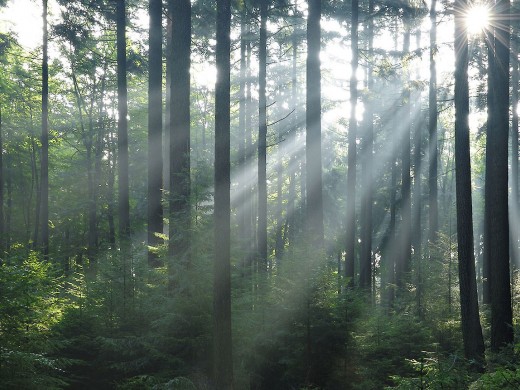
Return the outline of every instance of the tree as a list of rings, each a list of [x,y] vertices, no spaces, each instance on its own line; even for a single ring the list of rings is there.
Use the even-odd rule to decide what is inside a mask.
[[[467,71],[468,67],[468,45],[465,27],[464,14],[467,4],[466,0],[457,0],[455,7],[456,12],[455,17],[455,150],[456,185],[457,233],[458,245],[459,281],[463,338],[465,355],[466,359],[473,359],[479,362],[483,362],[484,354],[484,345],[479,315],[475,271],[475,263],[473,247],[473,228],[471,184],[470,148],[469,141],[469,92]]]
[[[189,265],[190,259],[189,255],[191,222],[190,203],[191,186],[190,175],[190,59],[191,37],[191,4],[189,0],[170,1],[169,5],[171,10],[172,22],[172,58],[170,96],[170,195],[170,219],[169,223],[170,235],[170,255],[182,260],[185,265]]]
[[[42,243],[42,249],[44,258],[48,258],[49,252],[49,187],[48,164],[49,142],[48,104],[48,100],[49,88],[48,84],[49,80],[48,53],[48,27],[47,23],[48,7],[48,0],[43,0],[43,48],[42,71],[42,127],[41,142],[42,146],[41,157],[41,195],[40,199],[41,203]]]
[[[162,63],[162,0],[149,0],[149,16],[150,20],[149,33],[149,48],[148,52],[149,56],[148,95],[148,246],[156,246],[160,241],[157,236],[157,233],[162,233],[163,227],[162,190],[162,167]],[[149,264],[153,266],[158,264],[154,251],[149,250],[148,255]]]
[[[436,65],[437,41],[436,34],[437,30],[436,5],[436,0],[432,0],[430,10],[430,18],[431,22],[430,35],[430,50],[429,48],[430,68],[429,97],[429,120],[428,124],[429,132],[429,168],[428,183],[429,193],[428,197],[429,209],[429,241],[434,243],[438,229],[438,191],[437,187],[438,165],[437,127],[438,118],[437,109],[437,74]]]
[[[359,7],[358,0],[352,0],[351,5],[352,16],[351,25],[351,53],[352,57],[351,64],[350,91],[350,112],[348,136],[348,170],[347,177],[346,238],[345,276],[350,279],[349,283],[353,285],[354,281],[355,246],[356,220],[355,206],[356,196],[356,177],[357,153],[356,149],[357,137],[357,123],[356,112],[358,95],[357,88],[357,75],[359,51],[358,50],[358,29]],[[367,287],[366,278],[369,275],[364,268],[363,279],[360,283]],[[364,262],[363,267],[367,266]]]
[[[410,172],[411,164],[411,99],[410,86],[406,85],[403,94],[403,104],[406,109],[403,111],[407,117],[404,125],[401,148],[401,221],[399,233],[399,256],[396,263],[396,284],[399,290],[403,290],[411,268],[411,240],[412,224],[411,201],[411,176]],[[411,17],[409,10],[405,10],[405,14],[403,22],[405,29],[403,39],[403,55],[408,57],[410,49],[410,39]]]
[[[372,223],[373,181],[374,179],[372,162],[374,150],[374,103],[375,103],[371,95],[366,110],[365,131],[362,162],[363,182],[364,187],[361,211],[361,235],[360,268],[360,286],[369,289],[371,285],[373,273],[372,272]],[[368,54],[371,59],[374,52],[373,44],[374,42],[374,23],[373,18],[369,18],[368,22]],[[373,67],[370,63],[367,73],[367,86],[369,94],[373,91],[374,85],[374,76]],[[374,11],[374,0],[370,0],[368,12],[371,15]]]
[[[267,31],[266,27],[268,8],[268,0],[260,0],[260,30],[259,53],[259,125],[258,152],[258,217],[257,240],[259,261],[262,267],[266,270],[268,253],[267,238],[267,179],[266,175],[267,159],[267,112],[266,89],[267,48]]]
[[[321,36],[320,26],[321,10],[321,0],[308,0],[307,35],[306,85],[306,197],[306,226],[311,240],[320,248],[323,244],[324,235],[323,218],[322,171],[321,132],[321,80],[320,61],[319,57]]]
[[[510,24],[509,20],[510,6],[509,0],[499,0],[495,6],[496,17],[490,51],[493,55],[489,62],[489,70],[490,86],[488,106],[489,123],[486,136],[485,218],[486,234],[484,243],[488,257],[491,306],[491,348],[496,351],[512,343],[514,337],[512,325],[512,315],[509,258],[508,184],[508,149],[509,127],[509,60]]]
[[[127,93],[126,60],[126,21],[125,0],[117,0],[116,7],[117,65],[117,84],[118,106],[118,168],[119,172],[118,179],[119,183],[118,190],[119,216],[119,226],[120,240],[123,241],[129,238],[130,229],[129,183],[128,168],[129,164],[128,155],[128,112]]]
[[[4,215],[4,184],[5,174],[4,176],[3,140],[4,135],[3,135],[2,112],[2,107],[0,107],[0,253],[3,253],[5,246],[5,238]]]
[[[519,101],[519,65],[518,52],[519,46],[517,38],[513,35],[518,35],[518,27],[514,25],[511,43],[511,105],[512,109],[511,130],[511,198],[510,200],[511,214],[517,221],[520,216],[519,212],[520,200],[519,175],[519,140],[518,136],[519,122],[518,110],[513,107],[518,107]],[[517,268],[520,266],[520,257],[518,235],[518,230],[510,229],[511,253],[512,264]]]
[[[214,377],[216,389],[233,389],[232,337],[231,330],[231,286],[230,263],[230,51],[231,47],[230,36],[231,9],[230,0],[217,0],[216,64],[218,75],[215,88],[215,176],[214,221],[215,254],[214,269],[214,296],[213,300],[214,320]]]

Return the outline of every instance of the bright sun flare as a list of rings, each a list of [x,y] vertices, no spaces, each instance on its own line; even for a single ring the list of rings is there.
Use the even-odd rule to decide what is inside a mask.
[[[466,20],[467,30],[469,34],[474,35],[479,34],[487,28],[489,24],[490,14],[490,10],[486,5],[482,4],[476,4],[469,9],[466,15]]]

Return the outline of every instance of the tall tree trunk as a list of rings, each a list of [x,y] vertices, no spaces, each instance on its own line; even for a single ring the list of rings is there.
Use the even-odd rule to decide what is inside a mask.
[[[320,49],[321,33],[320,29],[321,9],[321,0],[308,0],[307,35],[306,85],[306,202],[306,226],[311,240],[316,247],[322,247],[324,238],[323,204],[322,183],[321,123],[321,92]]]
[[[258,218],[257,239],[259,262],[259,266],[267,267],[268,248],[267,243],[267,179],[266,174],[267,158],[266,154],[267,146],[267,113],[266,90],[267,43],[267,32],[266,27],[268,8],[268,0],[260,0],[260,29],[259,52],[259,127],[258,150]]]
[[[420,316],[422,315],[422,228],[421,219],[422,221],[422,201],[423,197],[422,190],[422,155],[423,127],[425,124],[425,118],[421,109],[421,90],[413,90],[412,99],[414,107],[413,112],[417,114],[417,120],[414,125],[415,129],[414,138],[414,171],[413,192],[412,238],[412,243],[417,272],[415,281],[417,286],[416,295],[417,309]],[[421,31],[419,27],[416,32],[416,40],[417,52],[420,57],[421,37]],[[416,67],[416,79],[420,80],[420,66]]]
[[[287,235],[290,246],[292,245],[296,234],[296,208],[295,201],[297,197],[296,190],[296,174],[298,163],[298,153],[296,152],[291,154],[289,166],[290,175],[287,208],[288,230]],[[292,60],[291,83],[291,106],[294,110],[291,119],[291,124],[292,138],[294,137],[295,143],[298,136],[298,114],[297,109],[298,99],[297,95],[298,91],[297,84],[297,58],[298,50],[297,31],[295,27],[291,38],[292,44]]]
[[[494,141],[492,136],[489,141],[486,136],[485,182],[484,189],[484,220],[483,239],[484,243],[483,248],[483,278],[482,282],[483,292],[483,304],[491,304],[491,251],[491,246],[489,243],[490,232],[489,231],[489,224],[491,208],[490,195],[490,181],[488,181],[488,176],[491,171],[491,164],[493,156],[491,154],[492,150],[491,143]],[[486,125],[488,130],[486,134],[491,134],[490,129],[494,128],[493,121],[497,116],[492,114],[493,106],[493,94],[495,90],[492,85],[493,81],[492,69],[494,68],[493,64],[495,60],[495,56],[493,52],[494,48],[494,37],[493,28],[486,30],[486,37],[488,56],[488,68],[487,91],[488,118]]]
[[[497,15],[494,28],[494,39],[492,43],[492,51],[495,56],[490,63],[488,76],[491,80],[489,108],[490,124],[486,138],[486,195],[485,204],[487,235],[486,243],[490,270],[491,312],[491,348],[496,351],[500,348],[512,343],[513,337],[509,258],[508,184],[508,146],[509,124],[509,60],[510,24],[509,20],[510,6],[509,0],[498,0],[495,8]]]
[[[357,85],[357,75],[359,50],[358,45],[358,32],[359,4],[358,0],[352,0],[351,5],[351,10],[352,14],[351,21],[351,64],[350,91],[350,114],[348,136],[348,161],[347,184],[346,225],[346,241],[345,276],[349,281],[349,285],[354,285],[355,244],[356,222],[355,204],[356,202],[356,177],[357,153],[356,149],[357,137],[357,124],[356,111],[358,94]],[[363,283],[367,282],[364,279]]]
[[[251,65],[251,31],[248,23],[246,29],[247,36],[246,47],[246,65],[245,102],[245,146],[245,158],[244,165],[248,166],[254,153],[252,136],[253,132],[252,125],[252,114],[255,109],[253,106],[251,93],[252,85],[250,65]],[[254,214],[253,205],[253,197],[252,182],[249,182],[245,190],[246,195],[244,209],[245,231],[244,236],[249,238],[247,248],[248,255],[247,264],[249,273],[251,273],[255,250]]]
[[[455,54],[456,58],[455,75],[455,148],[456,182],[457,231],[458,243],[459,281],[463,338],[465,355],[467,359],[483,362],[484,356],[484,345],[479,317],[473,244],[473,227],[471,189],[471,177],[469,131],[469,124],[468,120],[469,112],[468,65],[468,45],[463,12],[467,6],[466,0],[456,0],[455,9]]]
[[[163,188],[166,194],[170,194],[170,167],[171,163],[170,148],[171,106],[171,83],[173,54],[172,49],[172,21],[173,17],[172,12],[172,7],[168,4],[167,11],[166,42],[165,54],[166,64],[166,79],[165,102],[163,132],[162,156],[163,158]],[[163,214],[167,211],[163,210]]]
[[[363,175],[363,182],[362,183],[364,187],[361,211],[361,237],[360,268],[360,287],[370,291],[372,278],[372,214],[373,168],[372,164],[373,154],[374,132],[374,100],[369,100],[366,105],[365,130],[362,165]],[[367,22],[368,38],[368,55],[371,59],[373,55],[374,27],[373,19],[371,16]],[[369,92],[373,90],[374,85],[373,68],[372,64],[368,64],[367,87]],[[374,0],[369,0],[369,5],[368,14],[372,15],[374,11]]]
[[[230,52],[231,48],[230,35],[231,11],[230,0],[217,0],[216,63],[218,76],[215,88],[215,182],[214,215],[215,256],[214,269],[214,300],[213,304],[214,322],[214,371],[215,387],[219,389],[233,389],[232,333],[231,328],[231,286],[230,263]]]
[[[411,145],[411,117],[410,113],[411,103],[411,93],[408,85],[406,85],[403,95],[404,104],[406,108],[406,112],[408,117],[405,121],[403,132],[401,150],[402,173],[401,178],[401,220],[399,232],[399,239],[400,253],[396,267],[396,285],[401,292],[404,289],[411,270],[411,233],[412,229],[411,222],[411,177],[410,173],[411,161],[410,153]],[[403,40],[403,56],[409,55],[410,47],[410,16],[404,16],[405,30]],[[410,80],[408,76],[405,82]]]
[[[519,45],[517,40],[518,38],[514,36],[511,40],[511,52],[512,88],[511,99],[512,115],[511,138],[511,184],[510,211],[513,221],[520,221],[519,204],[520,200],[519,179],[519,141],[518,137],[519,121],[518,113],[519,97],[519,70],[518,49]],[[511,263],[517,270],[520,266],[520,255],[518,238],[520,234],[518,227],[510,228]],[[518,29],[514,28],[514,35],[518,33]]]
[[[170,204],[170,218],[169,222],[170,232],[170,254],[178,259],[180,263],[188,266],[190,262],[191,218],[190,201],[191,191],[190,168],[190,61],[191,35],[191,4],[189,0],[176,0],[170,2],[172,21],[172,53],[173,51],[170,97],[170,118],[171,122],[170,137],[170,189],[171,193]]]
[[[247,145],[246,136],[247,130],[245,125],[247,112],[246,111],[246,87],[247,39],[249,39],[247,31],[248,21],[247,8],[243,7],[240,14],[240,43],[239,98],[239,132],[238,155],[240,176],[246,176],[242,174],[247,168]],[[242,252],[242,276],[249,275],[248,259],[250,258],[249,245],[251,238],[248,234],[247,226],[249,223],[247,216],[247,206],[249,196],[248,189],[248,178],[246,177],[238,183],[240,196],[240,201],[238,205],[238,232],[240,239],[240,244]]]
[[[48,24],[47,20],[48,10],[48,0],[43,0],[43,49],[42,72],[42,127],[41,142],[42,146],[41,165],[41,210],[42,250],[44,258],[48,260],[49,250],[49,207],[48,209],[49,195],[48,166],[49,138],[48,111],[48,96],[49,92],[48,81],[49,76],[48,63]]]
[[[118,177],[118,183],[119,232],[121,242],[126,240],[130,237],[129,178],[128,169],[129,165],[128,148],[128,122],[127,118],[128,114],[127,93],[126,60],[126,21],[125,0],[117,0],[116,7],[116,24],[117,46],[117,79],[118,101]]]
[[[4,175],[3,152],[3,133],[2,112],[0,106],[0,256],[3,258],[5,247],[4,245],[5,243],[4,214],[4,179],[5,179]],[[0,264],[3,262],[0,260]]]
[[[88,134],[86,134],[85,142],[87,158],[87,170],[88,192],[88,237],[87,252],[89,260],[89,271],[93,274],[95,273],[95,269],[97,246],[97,178],[95,172],[94,128],[94,120],[93,113],[95,97],[97,92],[96,87],[96,81],[93,79],[93,89],[89,107],[87,113],[89,121],[88,124]]]
[[[112,130],[110,130],[108,141],[107,161],[108,167],[107,199],[107,216],[109,228],[109,237],[108,235],[109,242],[112,248],[115,248],[116,240],[115,226],[114,217],[114,206],[115,202],[114,197],[115,172],[114,171],[116,164],[115,149]]]
[[[438,152],[437,129],[438,116],[437,109],[437,75],[436,64],[437,42],[437,31],[436,4],[437,0],[432,0],[431,4],[430,13],[431,28],[430,29],[430,50],[429,54],[430,62],[429,102],[429,171],[428,182],[429,192],[428,196],[429,208],[429,242],[435,242],[438,230],[438,188],[437,184],[438,170]]]
[[[149,0],[149,16],[150,20],[149,33],[149,50],[148,54],[149,58],[148,99],[148,232],[148,245],[154,247],[160,244],[161,240],[157,237],[157,233],[163,233],[162,182],[163,167],[162,152],[162,0]],[[158,261],[156,252],[148,250],[148,262],[150,266],[158,266]]]
[[[6,157],[6,190],[7,194],[6,211],[6,218],[5,220],[6,224],[6,228],[5,235],[6,233],[5,242],[5,246],[6,250],[9,250],[11,243],[12,230],[11,227],[13,193],[12,186],[12,171],[13,171],[11,159],[8,154]]]
[[[278,128],[277,162],[276,166],[277,180],[277,188],[276,221],[275,253],[276,260],[280,260],[283,256],[283,253],[285,244],[284,239],[284,228],[285,222],[283,218],[282,203],[283,205],[283,171],[284,141],[281,127]]]
[[[32,171],[31,178],[31,196],[32,194],[34,186],[36,190],[35,213],[35,220],[33,234],[33,247],[36,249],[39,245],[39,237],[41,210],[42,203],[41,200],[41,183],[38,177],[37,160],[37,148],[36,143],[34,137],[31,136],[31,167]],[[28,229],[30,229],[30,212],[28,212]],[[29,199],[28,205],[29,205],[28,211],[30,209],[32,196]]]

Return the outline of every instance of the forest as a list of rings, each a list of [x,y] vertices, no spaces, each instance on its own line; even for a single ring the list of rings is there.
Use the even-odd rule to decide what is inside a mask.
[[[518,165],[520,8],[509,0],[23,0],[0,0],[0,389],[205,389],[209,390],[344,389],[520,389],[520,383],[520,194]]]

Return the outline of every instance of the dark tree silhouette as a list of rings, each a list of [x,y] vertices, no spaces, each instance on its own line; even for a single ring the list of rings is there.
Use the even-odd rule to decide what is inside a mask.
[[[48,106],[49,84],[48,47],[48,24],[47,20],[48,10],[48,0],[43,0],[43,49],[42,72],[42,114],[41,153],[41,180],[40,185],[41,195],[40,199],[41,205],[41,215],[42,249],[44,257],[48,259],[49,251],[49,211],[48,207],[49,199],[48,157],[49,155],[49,137]]]
[[[267,238],[267,181],[266,172],[267,162],[266,158],[267,146],[267,112],[266,89],[267,46],[267,31],[266,27],[268,8],[268,0],[260,0],[260,29],[259,52],[259,125],[258,152],[258,216],[257,239],[259,261],[262,267],[266,270],[268,253]]]
[[[170,191],[169,249],[169,253],[186,265],[190,263],[190,232],[191,226],[190,199],[191,191],[190,168],[190,61],[191,35],[191,4],[189,0],[170,1],[172,21],[172,56],[170,96]]]
[[[432,242],[436,239],[438,228],[438,189],[437,185],[438,167],[438,154],[437,131],[438,118],[437,107],[437,78],[436,63],[437,41],[437,28],[436,5],[436,0],[432,0],[431,4],[430,13],[431,26],[430,33],[430,47],[429,51],[430,65],[429,100],[429,158],[429,174],[428,178],[429,196],[429,241]]]
[[[162,158],[162,0],[149,0],[149,18],[150,22],[149,33],[149,49],[148,53],[149,57],[148,98],[148,233],[148,246],[156,246],[161,242],[155,233],[162,233],[163,229],[162,186],[163,163]],[[148,251],[148,261],[150,265],[154,266],[158,265],[157,261],[157,257],[153,251]]]
[[[129,199],[128,152],[128,117],[126,62],[126,21],[125,0],[117,0],[116,7],[116,24],[117,46],[117,81],[118,103],[118,169],[119,173],[118,178],[119,183],[118,190],[119,216],[119,224],[120,240],[124,241],[129,237],[130,233]]]
[[[307,230],[312,241],[320,248],[323,244],[324,233],[323,220],[322,170],[321,131],[321,82],[320,61],[319,57],[321,36],[320,26],[321,10],[321,0],[308,0],[307,35],[306,88],[306,196]]]
[[[359,4],[358,0],[352,0],[351,5],[352,16],[351,25],[351,53],[352,57],[351,62],[350,93],[350,113],[348,135],[348,161],[347,184],[346,227],[346,243],[345,276],[350,279],[349,284],[354,285],[355,244],[356,222],[355,204],[356,202],[356,178],[357,152],[356,148],[357,138],[357,126],[356,111],[358,95],[357,84],[357,75],[359,51],[358,50],[358,32]],[[364,272],[363,279],[366,278]],[[364,285],[367,280],[363,280]]]
[[[230,0],[217,0],[216,64],[218,74],[215,90],[215,182],[214,215],[215,254],[214,269],[214,373],[215,387],[219,389],[233,389],[232,337],[231,330],[231,287],[230,264],[230,51],[231,47],[230,36],[231,11]]]
[[[475,262],[473,246],[473,227],[471,185],[471,175],[468,114],[469,116],[468,59],[468,45],[463,12],[467,5],[466,0],[457,0],[455,7],[455,55],[456,59],[455,76],[455,153],[456,187],[457,229],[458,246],[459,278],[462,324],[464,348],[466,358],[482,362],[484,357],[484,345],[479,316],[475,270]]]
[[[509,258],[508,182],[508,149],[509,127],[509,61],[510,21],[509,23],[510,4],[509,0],[501,0],[496,3],[495,10],[497,14],[493,28],[493,38],[490,42],[491,52],[494,56],[489,62],[489,73],[490,85],[488,106],[489,124],[487,129],[486,142],[485,212],[485,248],[488,258],[491,312],[491,348],[496,351],[512,343],[514,337],[512,325],[512,315]]]

